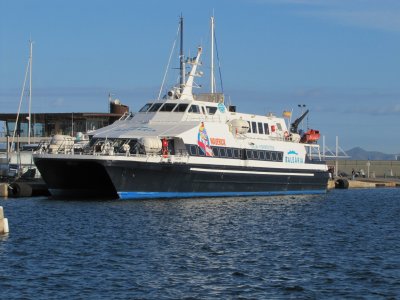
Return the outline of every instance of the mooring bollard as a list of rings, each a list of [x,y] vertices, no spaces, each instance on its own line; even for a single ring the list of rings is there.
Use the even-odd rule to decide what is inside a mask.
[[[4,218],[4,211],[2,206],[0,206],[0,234],[2,234],[9,233],[8,220],[7,218]]]
[[[0,197],[8,197],[8,184],[6,183],[0,183]]]

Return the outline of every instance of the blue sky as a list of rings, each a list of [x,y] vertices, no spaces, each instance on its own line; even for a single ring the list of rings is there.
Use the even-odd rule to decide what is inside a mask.
[[[359,146],[367,150],[400,153],[400,7],[399,0],[250,0],[188,1],[68,0],[0,0],[0,112],[16,112],[28,57],[28,41],[31,36],[34,41],[32,112],[50,112],[107,111],[109,91],[136,112],[148,99],[157,97],[177,28],[180,13],[185,17],[185,53],[194,56],[198,44],[205,48],[203,70],[207,75],[209,69],[208,48],[210,43],[209,18],[214,10],[216,21],[216,31],[225,96],[241,111],[251,113],[266,113],[271,111],[279,115],[286,109],[293,109],[295,114],[299,114],[298,104],[306,104],[311,111],[308,120],[309,127],[319,129],[326,139],[326,144],[332,149],[337,135],[344,150]],[[168,85],[176,82],[176,74],[173,70],[168,77]],[[208,87],[208,75],[198,82]],[[171,66],[179,66],[175,56]]]

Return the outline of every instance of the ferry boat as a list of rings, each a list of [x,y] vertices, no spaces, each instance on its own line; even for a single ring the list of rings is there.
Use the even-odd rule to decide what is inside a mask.
[[[163,98],[148,102],[135,114],[127,114],[115,123],[92,132],[89,143],[80,153],[75,153],[72,147],[62,143],[41,148],[34,156],[34,161],[53,196],[90,197],[100,197],[126,199],[228,196],[307,194],[325,193],[329,176],[327,165],[320,157],[317,143],[319,131],[313,130],[312,138],[300,135],[298,131],[299,123],[309,111],[307,111],[288,128],[284,117],[279,117],[272,114],[262,115],[239,113],[234,106],[226,106],[223,94],[215,92],[212,73],[210,93],[197,94],[193,92],[196,77],[202,75],[198,70],[203,49],[199,47],[194,58],[183,59],[183,51],[181,46],[180,65],[180,83],[169,90]],[[185,72],[187,64],[191,68],[189,74]]]

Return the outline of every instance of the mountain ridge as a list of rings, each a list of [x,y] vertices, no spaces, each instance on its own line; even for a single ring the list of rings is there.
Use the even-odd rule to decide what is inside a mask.
[[[400,154],[387,154],[382,152],[376,151],[367,151],[360,147],[355,147],[346,151],[347,155],[350,156],[349,160],[396,160],[396,156],[398,161],[400,158]]]

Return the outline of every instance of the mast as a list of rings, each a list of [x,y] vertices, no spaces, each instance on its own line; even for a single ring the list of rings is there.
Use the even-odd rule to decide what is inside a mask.
[[[183,17],[181,14],[180,21],[180,90],[182,94],[182,92],[184,88],[185,82],[185,65],[183,49]]]
[[[197,66],[200,64],[200,57],[202,52],[202,48],[200,46],[198,49],[197,55],[194,60],[190,60],[190,62],[189,62],[192,66],[192,68],[189,74],[188,79],[186,83],[182,92],[181,98],[184,97],[184,98],[193,100],[193,96],[192,89],[194,85],[194,78],[196,75]]]
[[[31,110],[32,92],[32,58],[33,48],[33,44],[32,40],[29,41],[30,45],[30,49],[29,64],[29,96],[28,115],[28,144],[30,144],[31,132]]]
[[[211,19],[211,72],[210,81],[211,79],[210,85],[211,89],[211,93],[215,93],[215,89],[214,84],[215,80],[214,79],[214,16],[212,16]]]

